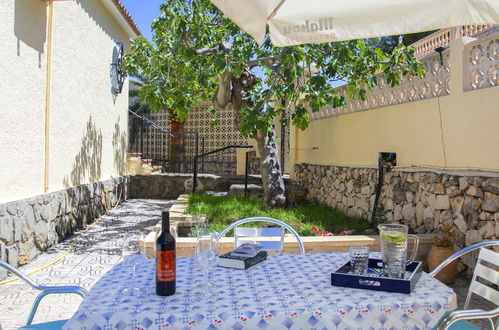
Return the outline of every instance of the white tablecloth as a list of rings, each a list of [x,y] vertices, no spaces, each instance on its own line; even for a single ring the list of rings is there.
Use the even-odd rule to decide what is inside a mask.
[[[217,267],[213,275],[217,288],[218,295],[212,299],[202,297],[197,286],[204,281],[204,273],[195,267],[192,258],[177,258],[177,290],[174,296],[160,297],[155,294],[155,279],[154,260],[140,259],[137,284],[147,290],[139,297],[122,295],[121,290],[130,284],[131,272],[129,265],[125,263],[118,264],[99,280],[83,301],[75,315],[65,324],[64,329],[239,329],[420,329],[431,329],[445,311],[454,309],[456,298],[452,290],[437,280],[423,274],[415,289],[410,295],[332,286],[330,281],[331,273],[347,261],[347,255],[338,253],[296,255],[270,255],[267,260],[246,271]]]

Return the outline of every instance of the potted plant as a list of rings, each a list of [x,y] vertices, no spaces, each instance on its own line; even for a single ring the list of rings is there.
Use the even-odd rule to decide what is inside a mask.
[[[428,260],[429,270],[431,271],[437,267],[438,265],[455,252],[454,245],[456,235],[452,225],[442,225],[439,234],[434,239],[433,245],[428,255]],[[457,272],[457,260],[455,260],[439,272],[436,277],[440,281],[447,284],[453,283]]]

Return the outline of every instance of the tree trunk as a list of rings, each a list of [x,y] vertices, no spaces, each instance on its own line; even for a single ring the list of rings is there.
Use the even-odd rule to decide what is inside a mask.
[[[185,172],[185,143],[183,135],[176,135],[175,133],[185,132],[185,121],[177,118],[170,110],[169,120],[170,122],[170,129],[173,134],[170,138],[169,152],[170,170],[174,172],[174,171]]]
[[[264,192],[264,200],[267,205],[273,207],[284,207],[286,203],[285,188],[280,165],[278,150],[274,138],[276,132],[269,133],[257,131],[254,137],[257,141],[261,162],[261,173]],[[254,106],[249,101],[243,97],[244,92],[250,90],[255,87],[259,80],[258,76],[247,68],[240,77],[235,78],[231,73],[223,77],[219,77],[219,84],[217,92],[213,100],[214,107],[225,107],[230,101],[237,114],[242,108]]]
[[[256,138],[259,150],[261,162],[261,173],[264,192],[264,201],[268,206],[275,207],[284,207],[286,203],[284,179],[283,181],[278,151],[274,137],[274,132],[269,138],[269,134],[257,131],[255,138]]]

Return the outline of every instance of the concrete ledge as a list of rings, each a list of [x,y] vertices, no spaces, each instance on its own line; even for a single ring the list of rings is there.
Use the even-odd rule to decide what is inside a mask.
[[[350,246],[361,245],[369,245],[372,251],[380,251],[379,239],[379,235],[347,235],[345,236],[306,236],[302,237],[305,247],[306,253],[347,252]],[[192,237],[178,237],[176,240],[177,257],[193,257],[196,243],[196,238]],[[420,243],[416,260],[425,261],[428,253],[433,243],[433,235],[429,234],[421,234],[416,236],[418,236]],[[292,254],[299,253],[299,248],[293,236],[286,236],[284,243],[284,253]],[[223,237],[220,241],[220,254],[231,251],[234,247],[234,237]],[[154,257],[154,240],[146,241],[146,255],[151,258]],[[409,254],[412,252],[413,240],[409,240]]]
[[[380,251],[379,235],[346,235],[344,236],[305,236],[301,237],[304,244],[306,253],[347,252],[350,246],[361,245],[365,245],[370,246],[371,251]],[[187,207],[188,195],[183,194],[179,196],[170,210],[171,227],[174,233],[182,234],[182,232],[189,232],[192,226],[205,223],[206,219],[206,215],[192,215],[182,214]],[[193,257],[195,249],[196,241],[195,237],[176,237],[176,249],[177,257]],[[418,249],[417,260],[424,261],[433,243],[433,234],[421,234],[416,236],[418,236],[420,245]],[[155,241],[160,229],[160,224],[158,224],[153,231],[146,236],[142,244],[146,252],[146,257],[155,258]],[[284,240],[284,253],[292,254],[299,253],[299,247],[293,235],[287,234]],[[234,237],[223,237],[220,241],[220,255],[234,249]],[[409,254],[412,252],[413,240],[409,239]]]

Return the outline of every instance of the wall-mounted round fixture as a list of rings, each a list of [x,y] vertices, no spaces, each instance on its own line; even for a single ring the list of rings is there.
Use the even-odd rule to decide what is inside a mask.
[[[110,77],[111,79],[111,89],[114,94],[119,94],[122,90],[124,82],[127,76],[126,72],[124,72],[122,68],[123,56],[124,51],[123,50],[123,43],[117,43],[113,49]]]

